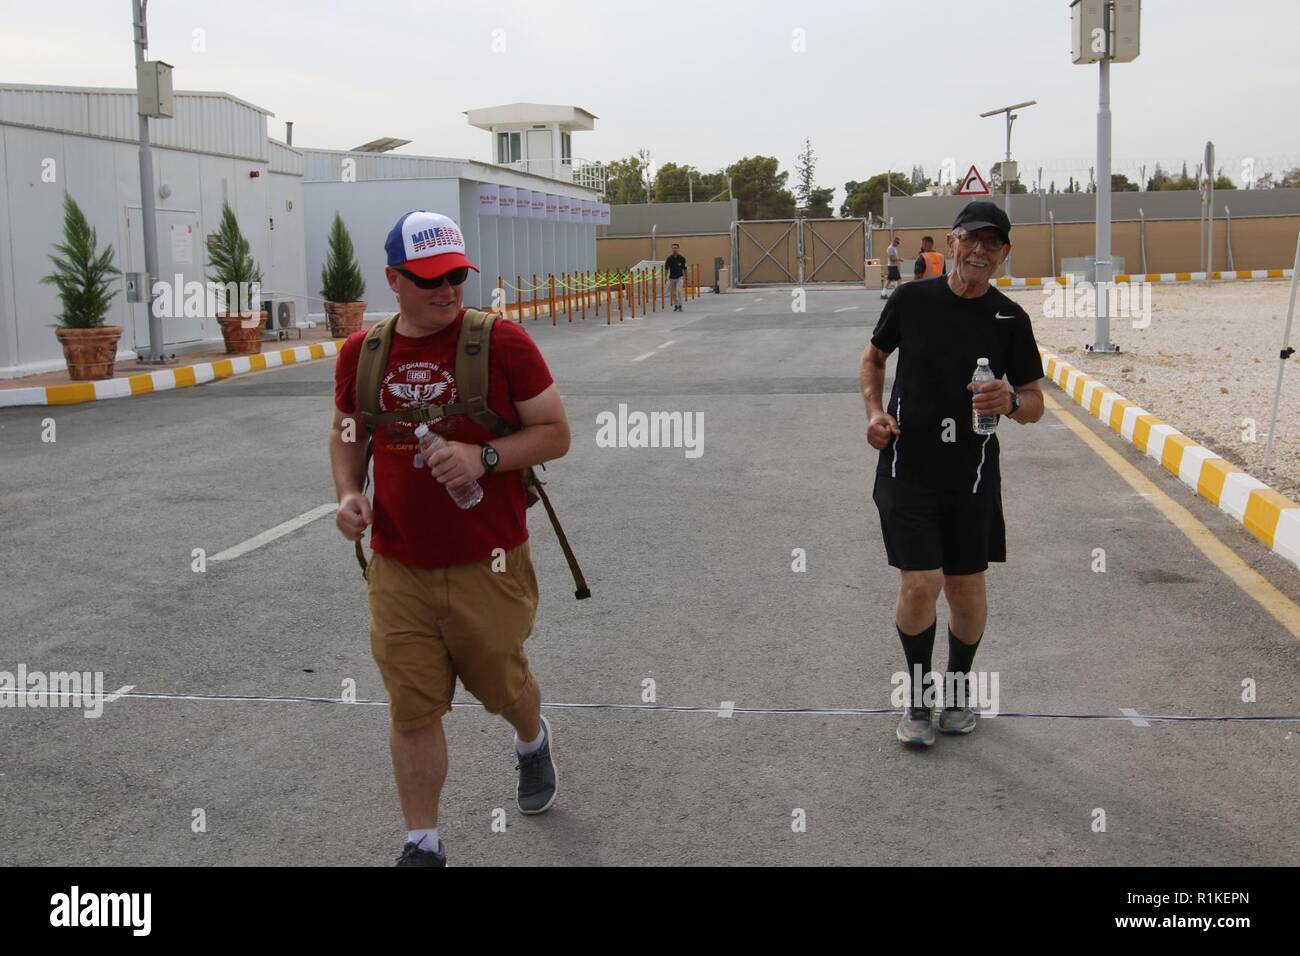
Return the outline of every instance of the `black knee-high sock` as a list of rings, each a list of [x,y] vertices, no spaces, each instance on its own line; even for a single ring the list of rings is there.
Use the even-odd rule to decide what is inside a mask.
[[[916,696],[917,692],[914,680],[918,665],[922,676],[921,695],[934,682],[930,676],[933,647],[936,631],[937,620],[917,635],[909,635],[896,625],[904,651],[907,663],[909,695],[906,707],[925,706]]]
[[[949,654],[944,689],[946,695],[950,687],[955,687],[955,677],[948,676],[957,674],[969,675],[978,646],[982,637],[972,644],[963,643],[955,636],[949,626],[948,633]],[[956,707],[961,700],[960,706],[970,707],[973,697],[970,691],[970,681],[966,680],[967,688],[964,699],[954,700],[945,699],[945,708]]]

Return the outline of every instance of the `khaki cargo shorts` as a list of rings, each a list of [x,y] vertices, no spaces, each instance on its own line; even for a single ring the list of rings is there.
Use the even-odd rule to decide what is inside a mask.
[[[493,714],[510,708],[527,689],[531,671],[522,646],[532,631],[538,604],[538,587],[528,541],[505,553],[505,570],[492,571],[493,560],[429,569],[413,567],[375,552],[368,567],[371,649],[389,696],[391,725],[398,730],[416,730],[433,723],[450,709],[456,679]]]

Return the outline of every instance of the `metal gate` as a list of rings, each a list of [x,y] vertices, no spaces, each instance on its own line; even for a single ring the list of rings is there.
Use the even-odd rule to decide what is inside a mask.
[[[732,273],[736,287],[768,284],[843,283],[859,284],[865,281],[866,237],[866,221],[862,219],[791,219],[735,221],[732,227]]]

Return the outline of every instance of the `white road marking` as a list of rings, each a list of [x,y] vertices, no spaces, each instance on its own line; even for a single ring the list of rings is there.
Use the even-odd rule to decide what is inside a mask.
[[[652,351],[638,356],[632,359],[631,362],[639,362],[652,356],[656,353]]]
[[[303,527],[312,522],[337,511],[337,504],[329,503],[320,506],[244,541],[213,556],[208,560],[215,561],[225,561],[234,559]]]
[[[1140,715],[1137,710],[1130,708],[1121,708],[1120,713],[1126,716],[1135,726],[1142,727],[1149,727],[1150,723]]]
[[[658,349],[662,349],[674,344],[676,340],[670,340],[664,343],[657,347]]]
[[[833,310],[836,313],[855,310],[859,307],[855,305],[856,306],[849,306],[843,307]]]
[[[735,706],[735,701],[722,701],[720,704],[720,708],[717,713],[718,718],[732,718]]]
[[[735,312],[739,312],[744,310],[744,306],[740,307],[739,307],[734,310]]]

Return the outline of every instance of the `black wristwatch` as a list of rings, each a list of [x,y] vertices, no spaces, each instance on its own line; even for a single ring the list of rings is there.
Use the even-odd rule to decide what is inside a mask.
[[[483,444],[481,447],[481,460],[486,473],[492,473],[500,462],[499,452],[494,447],[489,444]]]
[[[1014,415],[1019,410],[1021,402],[1017,391],[1016,391],[1014,387],[1011,389],[1012,403],[1012,407],[1009,415]]]

